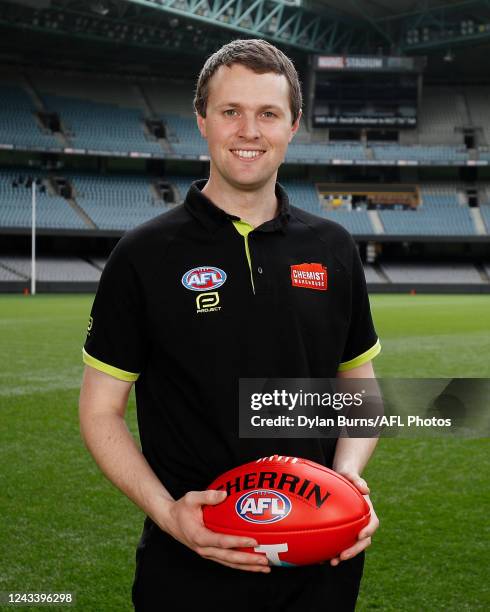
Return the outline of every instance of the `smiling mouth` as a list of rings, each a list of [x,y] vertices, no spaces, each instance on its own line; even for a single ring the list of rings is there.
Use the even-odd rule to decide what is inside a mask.
[[[261,157],[265,152],[265,150],[249,150],[233,149],[229,151],[236,157],[243,161],[253,161]]]

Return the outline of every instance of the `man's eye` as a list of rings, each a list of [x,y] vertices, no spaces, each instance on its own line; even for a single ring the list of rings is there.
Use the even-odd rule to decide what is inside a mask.
[[[266,111],[262,114],[265,114],[263,115],[269,118],[272,117],[276,117],[276,114],[271,111]]]
[[[228,109],[224,111],[224,114],[228,116],[233,116],[235,115],[237,111],[234,109]]]

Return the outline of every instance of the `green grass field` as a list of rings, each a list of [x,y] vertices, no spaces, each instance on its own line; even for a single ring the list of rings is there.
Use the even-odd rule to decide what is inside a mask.
[[[0,296],[0,467],[0,591],[75,591],[78,611],[131,611],[130,590],[133,576],[135,547],[142,527],[143,514],[105,480],[83,446],[78,430],[77,403],[82,370],[81,352],[92,296]],[[490,610],[488,578],[489,440],[414,440],[382,439],[365,475],[382,525],[368,553],[358,610],[402,611]],[[490,377],[490,296],[435,296],[381,295],[372,297],[372,309],[384,352],[374,361],[378,377]],[[128,425],[136,435],[134,395],[128,409]]]

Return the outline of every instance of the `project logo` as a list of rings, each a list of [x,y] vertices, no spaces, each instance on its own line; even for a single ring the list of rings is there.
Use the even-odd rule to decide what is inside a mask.
[[[196,298],[196,303],[197,313],[213,312],[221,310],[221,306],[219,306],[219,296],[218,292],[208,292],[210,293],[199,294]]]

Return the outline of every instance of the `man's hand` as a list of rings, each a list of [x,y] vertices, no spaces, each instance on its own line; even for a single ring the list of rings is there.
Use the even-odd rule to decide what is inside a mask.
[[[162,529],[203,557],[241,570],[271,572],[265,555],[232,550],[239,547],[245,548],[258,546],[254,539],[219,534],[205,528],[203,521],[202,506],[207,504],[214,505],[224,501],[226,493],[212,490],[188,493],[176,502],[157,477],[142,454],[126,425],[124,418],[128,397],[133,383],[124,382],[86,365],[80,398],[80,420],[83,439],[104,474]]]
[[[354,545],[340,553],[339,556],[330,560],[331,566],[336,566],[341,562],[352,558],[371,545],[371,538],[379,526],[379,520],[375,512],[369,496],[370,491],[365,480],[357,474],[350,472],[345,472],[340,474],[351,482],[363,495],[370,508],[371,514],[370,522],[362,529],[358,535],[358,540]]]
[[[232,568],[248,571],[269,573],[268,561],[264,555],[244,552],[233,550],[235,548],[254,547],[259,544],[253,539],[216,533],[206,528],[203,521],[202,505],[215,505],[222,502],[226,497],[226,492],[214,490],[188,492],[178,500],[169,502],[161,526],[166,532],[204,558],[217,562]]]

